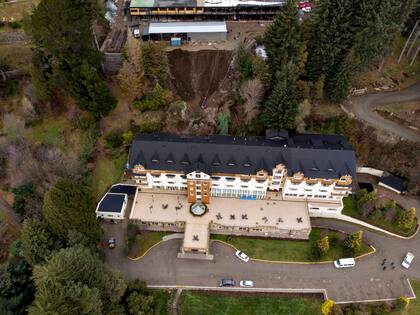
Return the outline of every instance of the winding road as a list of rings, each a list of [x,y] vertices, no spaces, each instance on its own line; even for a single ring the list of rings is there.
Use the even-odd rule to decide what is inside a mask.
[[[384,118],[375,111],[375,107],[393,103],[406,103],[416,101],[420,101],[420,82],[408,88],[400,91],[381,92],[379,93],[366,94],[362,96],[357,96],[351,97],[344,107],[359,119],[372,126],[395,134],[405,139],[416,142],[420,142],[420,132],[408,128],[390,120]]]
[[[226,277],[232,278],[238,281],[244,279],[253,280],[256,288],[297,289],[318,289],[325,290],[329,298],[341,303],[355,301],[364,301],[393,299],[403,296],[413,297],[413,293],[407,278],[420,278],[420,261],[415,261],[420,259],[420,234],[408,240],[398,238],[372,232],[360,227],[345,222],[328,219],[311,219],[312,226],[326,227],[353,233],[361,228],[364,232],[364,239],[376,248],[376,253],[359,259],[354,268],[344,269],[335,269],[331,263],[321,264],[274,263],[251,260],[249,263],[243,263],[234,256],[234,249],[221,243],[212,242],[210,250],[215,256],[214,261],[178,259],[177,256],[182,240],[176,239],[164,242],[155,247],[144,257],[136,262],[126,258],[123,253],[124,247],[122,229],[120,225],[107,225],[107,234],[117,236],[117,245],[116,250],[106,250],[106,260],[110,266],[119,271],[128,279],[134,279],[139,278],[146,281],[148,285],[169,286],[183,286],[216,287],[219,279]],[[399,266],[407,250],[413,252],[416,258],[411,268],[407,270]],[[388,268],[384,271],[381,265],[383,258],[387,258]],[[393,260],[397,267],[393,270],[389,265]]]

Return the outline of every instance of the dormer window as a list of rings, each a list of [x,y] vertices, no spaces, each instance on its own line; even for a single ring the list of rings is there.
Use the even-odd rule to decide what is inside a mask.
[[[334,172],[334,169],[330,168],[328,168],[329,173],[330,172]]]
[[[159,160],[157,159],[152,159],[152,162],[155,163],[159,163]]]
[[[173,163],[175,161],[171,160],[166,160],[166,163]]]
[[[215,166],[219,166],[222,164],[218,162],[213,162],[212,165]]]
[[[229,161],[228,166],[234,166],[236,165],[232,162],[230,162]]]
[[[314,171],[319,171],[319,168],[315,167],[312,167],[311,170]]]
[[[246,167],[251,167],[251,164],[249,163],[244,163],[243,166]]]

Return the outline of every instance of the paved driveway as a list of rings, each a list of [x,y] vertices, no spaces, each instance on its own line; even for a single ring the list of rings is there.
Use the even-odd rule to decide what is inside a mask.
[[[251,261],[245,264],[234,257],[234,249],[214,241],[211,245],[211,251],[215,257],[214,261],[189,260],[175,258],[181,244],[181,240],[172,240],[165,242],[154,248],[143,258],[137,261],[132,261],[123,256],[123,242],[117,242],[117,248],[106,252],[106,260],[114,269],[118,270],[128,279],[134,279],[138,278],[146,281],[150,285],[177,285],[216,286],[219,279],[225,277],[231,277],[238,281],[244,279],[254,280],[256,287],[265,288],[326,289],[328,297],[338,302],[395,298],[404,295],[409,296],[413,295],[406,278],[420,277],[420,261],[415,261],[411,269],[407,271],[400,266],[400,262],[406,251],[411,250],[420,260],[420,245],[418,236],[411,240],[403,240],[365,231],[365,239],[376,248],[377,252],[358,261],[355,268],[343,270],[337,270],[330,264],[279,264]],[[333,227],[348,232],[357,231],[359,227],[343,222],[325,219],[314,219],[313,226]],[[388,268],[382,271],[381,262],[386,257],[388,262],[395,261],[397,266],[395,270]],[[121,230],[121,225],[111,225],[111,229]]]
[[[405,103],[420,100],[420,83],[419,83],[404,90],[391,92],[385,92],[368,94],[360,96],[351,97],[349,101],[345,106],[359,119],[379,129],[382,129],[395,134],[405,139],[416,142],[420,142],[420,132],[408,128],[390,120],[383,118],[373,109],[378,106],[394,103]]]

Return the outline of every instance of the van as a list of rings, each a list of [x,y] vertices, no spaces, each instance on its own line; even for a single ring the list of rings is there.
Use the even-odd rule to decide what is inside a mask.
[[[339,259],[335,261],[334,262],[334,266],[337,268],[347,268],[354,267],[355,265],[355,260],[352,258],[341,258],[343,259]]]

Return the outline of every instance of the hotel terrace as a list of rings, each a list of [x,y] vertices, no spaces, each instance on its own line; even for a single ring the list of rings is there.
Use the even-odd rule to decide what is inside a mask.
[[[243,137],[227,136],[187,137],[170,134],[142,134],[137,136],[131,146],[127,170],[132,182],[137,188],[130,218],[146,229],[184,232],[184,241],[180,251],[180,257],[211,257],[209,250],[209,233],[303,239],[307,239],[311,230],[309,216],[327,213],[340,213],[343,207],[342,198],[351,193],[353,180],[356,174],[356,162],[354,152],[343,136],[333,135],[290,134],[286,132],[268,131],[265,137]]]

